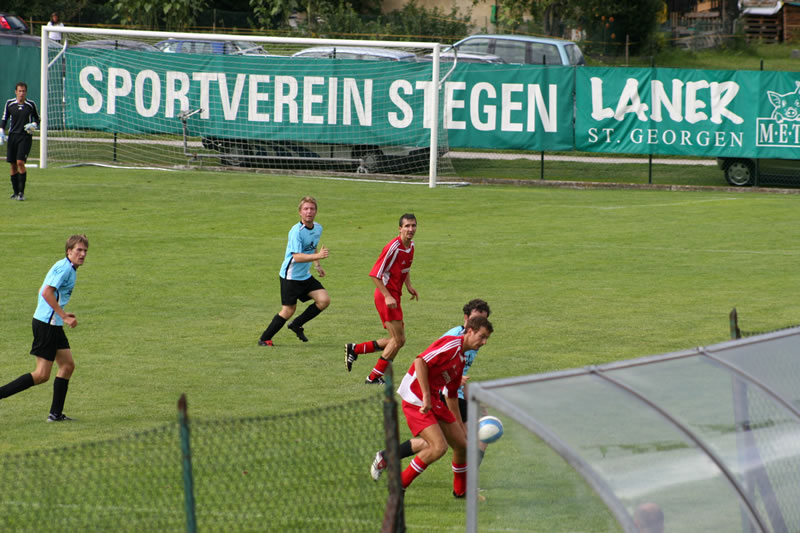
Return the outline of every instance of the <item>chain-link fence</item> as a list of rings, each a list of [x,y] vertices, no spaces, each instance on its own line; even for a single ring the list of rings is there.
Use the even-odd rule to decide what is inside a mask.
[[[133,435],[101,442],[0,457],[0,531],[15,532],[140,532],[185,531],[193,516],[198,532],[276,531],[356,531],[374,532],[380,530],[387,498],[386,485],[372,483],[368,468],[376,450],[384,448],[383,403],[379,393],[338,405],[284,415],[206,421],[193,418],[188,426],[190,438],[182,451],[179,422]],[[191,476],[185,476],[184,458],[191,461]]]
[[[737,339],[768,333],[774,332],[786,329],[794,328],[800,326],[800,324],[789,325],[763,330],[754,330],[750,331],[746,330],[741,330],[739,326],[739,319],[737,309],[733,308],[729,314],[731,339]]]

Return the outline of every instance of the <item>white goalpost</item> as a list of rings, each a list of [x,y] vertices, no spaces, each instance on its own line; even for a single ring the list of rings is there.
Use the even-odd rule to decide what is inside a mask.
[[[442,82],[439,43],[298,38],[57,27],[63,42],[57,43],[48,37],[53,28],[42,27],[40,167],[54,163],[65,164],[95,163],[117,165],[198,168],[250,167],[283,171],[410,174],[428,176],[429,187],[436,187],[438,174],[452,172],[442,114]]]

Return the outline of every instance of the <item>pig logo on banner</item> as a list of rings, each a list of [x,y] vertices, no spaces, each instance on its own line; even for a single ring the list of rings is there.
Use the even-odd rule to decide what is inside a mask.
[[[786,121],[796,121],[800,120],[800,81],[796,81],[796,90],[792,92],[784,94],[779,94],[773,91],[767,91],[768,98],[774,107],[771,117],[779,123]]]

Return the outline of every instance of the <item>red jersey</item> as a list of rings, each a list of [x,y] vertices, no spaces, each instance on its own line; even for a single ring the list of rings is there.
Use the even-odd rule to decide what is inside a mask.
[[[440,338],[428,347],[418,358],[422,358],[428,367],[428,378],[432,404],[439,401],[439,392],[446,387],[449,398],[457,397],[465,362],[463,350],[463,336],[445,336]],[[412,362],[411,366],[401,383],[397,392],[405,401],[414,405],[422,406],[422,390],[415,376],[415,362]]]
[[[414,254],[414,242],[412,240],[408,248],[404,248],[401,238],[398,236],[387,244],[383,249],[378,259],[369,274],[370,276],[380,279],[394,298],[399,300],[402,293],[402,288],[410,270]]]

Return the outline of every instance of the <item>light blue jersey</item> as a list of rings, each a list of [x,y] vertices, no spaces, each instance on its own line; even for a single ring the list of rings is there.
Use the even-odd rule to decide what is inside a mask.
[[[463,375],[466,375],[474,360],[477,354],[477,350],[469,350],[464,352],[465,364],[464,363]],[[447,336],[462,336],[465,332],[465,328],[462,326],[456,326],[445,333],[442,337]],[[458,388],[458,397],[461,399],[465,399],[463,386]]]
[[[323,227],[315,222],[312,229],[308,229],[302,222],[298,222],[288,233],[288,240],[285,254],[285,258],[280,269],[280,275],[283,279],[303,281],[311,277],[310,270],[312,262],[295,262],[292,255],[296,253],[310,254],[314,254],[320,241]]]
[[[46,286],[54,287],[55,291],[55,297],[62,309],[66,306],[69,301],[76,282],[76,269],[72,264],[67,257],[55,263],[46,276],[38,295],[38,304],[35,312],[33,318],[48,324],[58,326],[63,326],[63,319],[56,314],[41,294]]]

